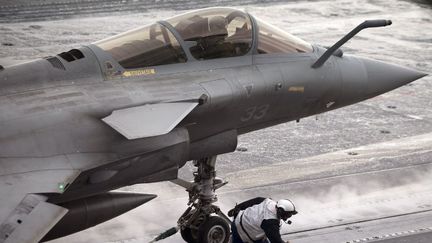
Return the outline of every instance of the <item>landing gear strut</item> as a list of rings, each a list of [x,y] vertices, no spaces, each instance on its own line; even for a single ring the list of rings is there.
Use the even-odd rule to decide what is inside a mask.
[[[219,207],[212,204],[218,200],[215,191],[228,183],[216,177],[215,165],[216,161],[216,156],[215,156],[193,161],[194,165],[198,169],[194,173],[194,183],[187,182],[180,179],[173,181],[173,182],[186,188],[189,194],[189,200],[187,209],[178,220],[178,225],[183,239],[189,243],[227,243],[230,235],[229,218],[221,211]]]

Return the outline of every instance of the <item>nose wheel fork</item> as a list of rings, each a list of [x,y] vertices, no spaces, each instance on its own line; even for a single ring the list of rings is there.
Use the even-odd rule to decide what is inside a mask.
[[[188,207],[179,219],[177,223],[183,239],[189,243],[224,243],[228,242],[230,234],[230,230],[229,226],[230,222],[229,218],[221,211],[219,207],[213,204],[217,201],[217,197],[215,191],[228,183],[216,177],[215,165],[217,156],[213,156],[193,161],[194,166],[198,168],[194,173],[194,182],[188,182],[181,179],[174,180],[173,182],[181,186],[185,187],[189,195]]]

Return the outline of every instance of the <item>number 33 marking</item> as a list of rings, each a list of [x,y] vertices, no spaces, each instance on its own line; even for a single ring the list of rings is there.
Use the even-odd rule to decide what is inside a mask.
[[[257,120],[262,118],[266,115],[269,108],[269,106],[267,103],[266,105],[256,106],[251,107],[245,110],[246,112],[246,114],[245,115],[241,117],[241,121],[244,122],[248,121],[252,119]]]

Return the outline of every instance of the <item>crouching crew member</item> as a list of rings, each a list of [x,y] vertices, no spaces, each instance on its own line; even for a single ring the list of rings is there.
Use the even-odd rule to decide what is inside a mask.
[[[280,220],[283,220],[290,225],[291,221],[287,221],[291,216],[297,214],[294,204],[289,200],[284,199],[276,202],[269,198],[258,197],[253,199],[240,203],[228,212],[229,217],[234,217],[231,227],[232,235],[232,243],[285,243],[282,239],[280,233]]]

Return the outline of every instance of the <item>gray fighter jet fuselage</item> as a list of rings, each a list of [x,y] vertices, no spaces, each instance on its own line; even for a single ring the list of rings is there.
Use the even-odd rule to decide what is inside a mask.
[[[133,40],[135,32],[103,42],[99,42],[53,56],[18,65],[7,67],[0,71],[0,128],[0,192],[1,196],[0,223],[0,241],[13,241],[24,224],[16,223],[17,214],[16,209],[30,195],[39,195],[47,203],[60,206],[97,196],[115,189],[132,184],[174,180],[180,167],[190,160],[199,160],[235,150],[238,135],[332,110],[371,98],[421,78],[424,74],[413,70],[369,59],[337,53],[332,55],[319,67],[311,67],[327,49],[292,38],[259,32],[272,28],[258,20],[236,9],[209,9],[211,16],[206,16],[206,10],[196,12],[176,21],[166,20],[139,31],[148,31],[146,39]],[[209,48],[222,42],[204,40],[212,35],[193,36],[185,31],[195,27],[190,26],[208,17],[208,32],[212,33],[211,19],[218,21],[216,17],[225,17],[224,24],[228,31],[217,54]],[[47,239],[59,237],[82,229],[69,231],[61,228]],[[43,238],[48,229],[42,234],[30,236],[38,241]],[[278,48],[260,47],[260,40]],[[291,41],[289,48],[279,47],[283,41]],[[142,63],[138,54],[152,57]],[[51,227],[62,218],[53,216]],[[240,22],[230,32],[230,24],[235,21]],[[160,63],[150,63],[160,58]],[[140,48],[148,51],[140,54]],[[30,212],[26,216],[31,221]]]

